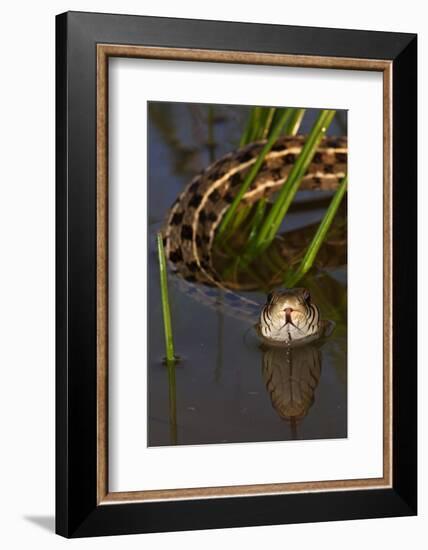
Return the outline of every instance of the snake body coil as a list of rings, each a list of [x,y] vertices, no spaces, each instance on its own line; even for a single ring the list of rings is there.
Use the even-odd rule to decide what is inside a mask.
[[[194,178],[185,188],[170,209],[166,223],[163,229],[165,252],[174,272],[180,276],[182,283],[191,287],[194,294],[201,294],[201,287],[218,287],[224,291],[222,298],[232,302],[229,309],[234,316],[254,318],[260,310],[260,305],[234,293],[223,284],[212,263],[212,250],[215,233],[224,214],[238,192],[248,172],[256,161],[266,141],[260,141],[228,154],[212,164]],[[256,177],[242,199],[242,204],[251,204],[263,197],[268,198],[284,184],[297,157],[301,151],[305,141],[305,136],[280,137],[266,156]],[[347,138],[324,137],[300,185],[300,189],[335,190],[347,171]],[[289,325],[288,332],[298,338],[298,330]]]
[[[186,187],[171,207],[163,232],[166,255],[176,272],[189,282],[199,282],[218,287],[219,278],[212,264],[211,253],[215,232],[224,214],[236,195],[247,173],[255,162],[265,142],[261,141],[249,145],[233,153],[229,153],[196,176]],[[304,136],[286,136],[279,139],[266,156],[259,172],[243,199],[242,204],[250,204],[262,197],[269,197],[283,185],[304,143]],[[346,172],[347,160],[347,138],[338,138],[326,137],[322,141],[305,176],[301,182],[300,189],[335,190]]]

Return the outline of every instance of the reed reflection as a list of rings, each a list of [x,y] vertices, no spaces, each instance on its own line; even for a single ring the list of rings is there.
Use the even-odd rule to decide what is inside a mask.
[[[176,386],[176,368],[175,364],[170,363],[166,365],[168,376],[168,394],[169,416],[170,442],[171,445],[178,445],[177,424],[177,409]]]

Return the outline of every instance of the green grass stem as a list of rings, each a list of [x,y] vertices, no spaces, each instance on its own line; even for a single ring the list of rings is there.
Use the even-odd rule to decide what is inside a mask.
[[[259,231],[253,246],[249,247],[248,254],[253,257],[258,254],[269,246],[276,234],[288,209],[309,166],[319,145],[335,115],[335,110],[323,110],[318,117],[297,159],[292,168],[286,181],[280,191],[276,200],[265,219]]]
[[[265,215],[266,207],[266,199],[267,198],[263,197],[258,200],[253,218],[251,222],[251,226],[250,233],[248,239],[250,243],[255,237],[256,239],[258,229],[262,222]]]
[[[297,270],[291,271],[286,275],[284,283],[287,287],[294,287],[304,275],[310,270],[314,263],[316,257],[320,248],[323,243],[328,232],[345,193],[347,189],[348,178],[345,176],[335,194],[307,250]]]
[[[239,144],[239,147],[242,147],[249,143],[249,137],[252,131],[252,127],[254,123],[254,109],[256,108],[252,107],[250,111],[246,125],[244,131],[242,132]]]
[[[161,296],[163,317],[165,341],[166,357],[167,363],[174,363],[176,360],[174,352],[174,347],[172,329],[170,308],[169,301],[167,275],[167,271],[164,247],[163,244],[162,234],[159,232],[157,235],[157,244],[159,265]]]
[[[273,129],[267,141],[255,162],[247,174],[238,192],[223,218],[217,232],[217,238],[221,238],[234,217],[240,202],[252,183],[256,176],[266,156],[279,136],[284,126],[288,123],[294,112],[294,109],[285,109],[277,123]]]
[[[256,140],[257,140],[262,128],[264,127],[264,119],[265,117],[264,108],[260,107],[252,107],[244,132],[242,134],[239,145],[242,147]]]
[[[267,109],[266,116],[264,124],[264,127],[261,135],[261,139],[267,139],[269,136],[270,130],[271,130],[276,108],[272,107]]]
[[[305,113],[305,109],[295,109],[295,111],[289,123],[285,129],[285,133],[288,135],[293,136],[297,135],[298,132],[300,128],[301,123]]]
[[[241,208],[237,211],[235,216],[231,222],[228,228],[227,235],[226,237],[232,236],[235,231],[241,230],[242,226],[247,220],[251,213],[252,209],[252,205],[250,204],[248,205],[241,205]]]
[[[249,143],[257,141],[264,125],[265,111],[263,107],[254,107],[254,114],[253,123],[249,137]]]

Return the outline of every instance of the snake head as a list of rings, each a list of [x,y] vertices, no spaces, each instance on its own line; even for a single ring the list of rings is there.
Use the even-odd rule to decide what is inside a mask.
[[[270,313],[275,315],[285,311],[286,309],[304,313],[305,311],[305,306],[310,303],[311,298],[309,290],[305,288],[294,288],[292,289],[287,289],[275,290],[268,294],[266,304],[270,309]]]
[[[264,337],[271,340],[288,341],[300,340],[311,335],[318,330],[319,324],[319,313],[318,309],[311,301],[311,296],[309,290],[305,288],[298,288],[288,289],[273,290],[267,297],[267,301],[261,312],[260,319],[260,331]]]

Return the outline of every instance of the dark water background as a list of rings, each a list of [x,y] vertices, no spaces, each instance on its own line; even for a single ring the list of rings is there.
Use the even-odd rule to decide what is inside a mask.
[[[249,322],[228,316],[221,304],[222,296],[218,290],[220,306],[215,309],[199,302],[183,291],[171,275],[169,285],[175,348],[181,359],[174,370],[162,364],[165,353],[156,244],[156,234],[162,226],[169,208],[190,179],[213,160],[236,148],[249,111],[249,107],[201,105],[151,102],[149,106],[148,130],[149,156],[149,245],[148,290],[149,301],[148,324],[148,446],[334,438],[347,437],[347,318],[346,265],[309,275],[300,285],[309,287],[323,315],[336,322],[334,334],[307,354],[294,356],[294,364],[307,362],[307,356],[319,358],[309,368],[309,377],[316,386],[312,404],[303,418],[293,421],[283,419],[273,406],[266,382],[281,362],[281,356],[273,358],[274,366],[267,365],[271,358],[265,355]],[[325,211],[324,207],[286,214],[285,230],[295,229],[319,221]],[[337,114],[329,130],[329,135],[346,135],[346,111]],[[299,133],[309,132],[318,111],[310,108],[306,113]],[[263,305],[266,295],[254,292],[245,294]],[[299,192],[295,201],[305,200],[310,192]]]

